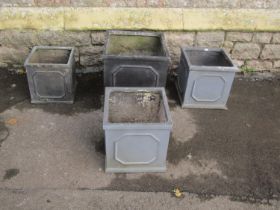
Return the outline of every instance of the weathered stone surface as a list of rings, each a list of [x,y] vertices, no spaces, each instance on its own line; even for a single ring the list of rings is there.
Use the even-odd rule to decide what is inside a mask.
[[[92,44],[95,45],[103,45],[105,41],[105,32],[92,32],[91,35]]]
[[[231,53],[231,51],[233,47],[234,43],[230,41],[224,41],[222,48],[228,53]]]
[[[2,46],[1,48],[0,46],[0,63],[13,64],[18,64],[23,65],[24,62],[29,53],[29,49],[24,47],[15,48],[11,48]]]
[[[261,58],[264,59],[280,59],[280,45],[267,44],[263,49],[261,54]]]
[[[123,7],[116,9],[117,8],[85,7],[81,7],[77,8],[65,8],[64,25],[65,30],[106,30],[110,29],[133,30],[144,30],[142,29],[151,30],[182,30],[183,28],[182,10],[177,8],[167,8],[163,9],[147,8],[127,8]]]
[[[102,58],[103,46],[92,46],[90,47],[82,47],[79,49],[80,55],[80,64],[83,66],[88,66],[101,65],[102,63]]]
[[[78,54],[80,54],[78,49],[76,47],[74,53],[74,58],[77,64],[78,62],[79,64],[80,59],[80,55]]]
[[[174,65],[178,65],[181,52],[180,46],[193,46],[195,38],[195,33],[193,32],[166,32],[165,35],[166,40],[169,52],[171,57],[172,63]]]
[[[108,6],[108,5],[107,1],[103,0],[72,0],[71,2],[71,6],[77,7],[78,6],[83,6],[83,7],[85,6],[90,7],[88,6],[99,7],[103,7]]]
[[[40,42],[45,45],[55,45],[74,46],[86,46],[91,45],[91,41],[90,32],[77,32],[63,31],[65,32],[57,31],[46,31],[44,32],[39,32],[38,35]]]
[[[277,1],[273,0],[245,0],[247,1],[241,0],[240,3],[240,7],[243,8],[251,8],[249,9],[253,8],[260,9],[277,8],[278,7],[279,9],[279,3]]]
[[[28,30],[24,31],[16,30],[7,30],[3,31],[0,31],[0,44],[3,46],[11,46],[18,47],[16,46],[32,47],[36,45],[51,45],[72,46],[86,46],[91,44],[90,32],[74,32],[64,31],[66,32],[58,31],[42,31]]]
[[[280,43],[280,33],[276,33],[273,35],[272,42],[273,43]]]
[[[1,63],[0,61],[0,68],[4,68],[8,67],[8,64],[6,63]]]
[[[34,0],[1,0],[0,2],[0,6],[8,7],[11,6],[23,6],[21,7],[29,6],[33,6],[34,4]]]
[[[138,4],[136,4],[136,0],[128,0],[130,1],[122,0],[115,0],[113,1],[108,1],[108,6],[113,7],[134,7]]]
[[[244,60],[249,59],[257,59],[259,56],[261,50],[259,45],[254,43],[236,43],[233,50],[232,51],[232,57],[236,59],[240,59]]]
[[[274,61],[274,68],[280,68],[280,60],[276,60],[278,61]]]
[[[260,43],[270,43],[272,37],[272,33],[269,33],[261,32],[259,33],[255,33],[253,37],[253,42]]]
[[[234,64],[239,67],[242,67],[244,64],[245,63],[244,60],[234,60],[236,59],[232,60],[233,64]]]
[[[251,67],[255,69],[256,70],[271,70],[273,66],[272,61],[268,61],[254,60],[249,60],[251,61],[247,61],[246,64],[249,67]]]
[[[224,32],[198,32],[197,35],[197,46],[206,47],[221,47],[223,45],[224,39]]]
[[[34,30],[18,31],[20,30],[3,30],[5,31],[0,31],[0,44],[3,46],[14,47],[21,46],[28,47],[32,47],[36,45],[40,45],[41,43],[38,36],[38,32]]]
[[[227,32],[226,36],[226,40],[231,41],[237,42],[235,41],[242,42],[250,42],[252,39],[253,33],[239,32]]]
[[[35,3],[36,1],[36,6],[67,6],[72,4],[69,4],[73,1],[70,0],[36,0]]]
[[[0,6],[62,6],[83,6],[104,7],[108,6],[113,7],[173,7],[204,8],[251,8],[249,9],[257,8],[255,9],[279,8],[279,2],[276,0],[249,0],[245,1],[239,0],[188,0],[190,1],[182,0],[121,0],[116,0],[112,1],[104,0],[0,0]]]

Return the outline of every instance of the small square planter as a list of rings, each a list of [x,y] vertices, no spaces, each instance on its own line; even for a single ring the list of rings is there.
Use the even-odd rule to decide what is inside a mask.
[[[105,168],[106,172],[164,172],[166,169],[166,159],[170,133],[172,125],[170,113],[164,88],[130,88],[112,87],[105,90],[105,98],[103,128],[105,132],[106,158],[106,164]]]
[[[26,60],[24,65],[26,69],[29,87],[31,98],[31,103],[47,103],[51,102],[74,103],[74,97],[76,84],[75,73],[74,48],[70,47],[59,47],[39,46],[35,46],[32,50]]]
[[[178,77],[176,83],[177,88],[182,107],[191,108],[204,108],[223,109],[227,109],[226,105],[234,78],[235,74],[238,69],[232,62],[223,49],[193,48],[181,48],[181,58],[179,67],[177,71]]]
[[[170,59],[168,53],[163,33],[141,32],[117,31],[107,31],[107,38],[105,46],[105,52],[103,56],[104,64],[104,86],[134,87],[165,87],[168,69]]]

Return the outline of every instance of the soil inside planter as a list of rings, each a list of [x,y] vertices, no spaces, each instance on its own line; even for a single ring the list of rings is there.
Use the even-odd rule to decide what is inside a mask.
[[[72,50],[62,49],[37,49],[33,54],[29,61],[29,63],[40,63],[57,64],[67,64],[68,62],[71,51]]]
[[[161,94],[157,92],[138,91],[132,92],[123,92],[117,91],[111,93],[109,99],[109,121],[112,123],[159,123],[166,122],[167,119],[163,103]]]
[[[225,66],[232,67],[233,65],[230,61],[225,55],[225,54],[220,51],[211,51],[197,50],[191,51],[193,50],[187,50],[185,51],[192,65],[205,66]]]
[[[120,55],[149,56],[164,56],[165,54],[162,45],[160,37],[152,36],[129,35],[128,35],[110,35],[106,53],[110,55]]]

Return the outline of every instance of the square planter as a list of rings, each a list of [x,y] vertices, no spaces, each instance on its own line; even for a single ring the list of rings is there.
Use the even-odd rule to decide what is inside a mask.
[[[181,48],[181,55],[180,64],[177,73],[178,77],[176,83],[177,88],[182,107],[191,108],[204,108],[223,109],[227,109],[226,105],[234,78],[235,74],[238,69],[232,62],[223,49],[218,49],[214,48],[210,49],[206,48]]]
[[[39,46],[35,46],[32,50],[26,60],[24,65],[26,69],[29,87],[31,98],[31,103],[47,103],[51,102],[72,103],[74,102],[74,97],[76,85],[75,71],[74,48],[70,47],[59,47]]]
[[[112,87],[110,88],[106,88],[105,97],[103,128],[105,132],[106,158],[106,164],[105,168],[106,172],[164,172],[166,169],[166,159],[170,133],[172,125],[170,113],[164,88],[130,88]]]
[[[103,56],[104,64],[104,86],[134,87],[165,87],[168,69],[170,59],[168,53],[163,33],[141,32],[117,31],[108,31],[105,46],[105,52]]]

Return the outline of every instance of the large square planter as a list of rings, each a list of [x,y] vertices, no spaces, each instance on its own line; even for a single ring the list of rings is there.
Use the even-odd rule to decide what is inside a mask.
[[[134,87],[165,87],[168,69],[170,59],[168,53],[163,33],[141,32],[117,31],[108,31],[105,46],[105,51],[103,56],[104,64],[104,86]]]
[[[164,172],[166,169],[166,159],[169,140],[172,123],[170,113],[164,88],[130,88],[112,87],[110,88],[106,88],[105,97],[103,128],[105,132],[106,158],[106,164],[105,168],[106,172]]]
[[[177,73],[178,77],[177,78],[176,84],[182,106],[188,108],[204,108],[223,109],[227,109],[226,105],[230,92],[236,71],[238,71],[238,67],[234,66],[231,60],[223,49],[210,48],[181,48],[181,55],[180,64]]]
[[[57,47],[41,46],[37,46],[32,49],[24,64],[26,69],[29,87],[31,98],[31,103],[47,103],[52,102],[73,103],[76,84],[75,73],[74,48],[70,47]]]

